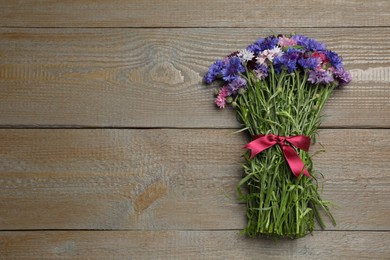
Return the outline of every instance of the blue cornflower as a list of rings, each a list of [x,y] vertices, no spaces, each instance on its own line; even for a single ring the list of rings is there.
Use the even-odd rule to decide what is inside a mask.
[[[279,39],[277,37],[273,36],[268,36],[268,37],[264,39],[260,39],[255,43],[260,46],[260,50],[263,51],[268,49],[269,50],[273,49],[274,48],[278,45]]]
[[[297,45],[299,45],[305,48],[306,49],[307,49],[309,38],[303,35],[293,35],[291,38],[295,40],[297,43]]]
[[[226,64],[225,65],[222,69],[222,72],[221,70],[223,80],[230,82],[236,79],[237,78],[239,73],[241,73],[245,72],[245,68],[244,67],[241,63],[240,59],[237,57],[232,57],[228,59]]]
[[[342,58],[338,56],[338,54],[332,51],[326,51],[326,57],[334,68],[337,69],[341,69],[343,67],[342,62]]]
[[[291,60],[298,60],[298,59],[301,55],[302,54],[301,50],[293,48],[294,47],[289,47],[286,52],[287,57]]]
[[[281,72],[283,68],[285,56],[278,56],[274,58],[273,65],[274,70],[277,74],[281,73]]]
[[[285,55],[279,56],[275,58],[273,63],[274,69],[276,73],[280,73],[283,69],[287,69],[288,73],[292,73],[296,68],[297,63],[297,59],[289,58],[289,57],[286,53]]]
[[[246,49],[251,52],[254,53],[255,57],[256,56],[261,52],[260,46],[255,43],[256,44],[253,44],[249,45]]]
[[[285,65],[287,69],[288,72],[291,73],[296,69],[297,64],[297,60],[293,59],[287,59],[285,63]]]
[[[204,79],[205,83],[210,84],[218,77],[221,72],[222,68],[223,68],[223,64],[224,64],[222,60],[218,60],[212,65],[211,65],[208,71],[204,77]]]
[[[313,39],[309,38],[308,43],[307,49],[313,51],[325,51],[326,49],[325,44],[324,44]]]
[[[273,36],[270,36],[266,38],[260,38],[253,44],[249,45],[246,49],[249,51],[253,52],[255,56],[256,56],[261,52],[268,49],[269,51],[277,46],[279,41],[277,37]]]
[[[318,67],[318,66],[320,63],[320,59],[318,58],[312,58],[310,57],[305,59],[303,57],[298,60],[298,64],[304,69],[309,69],[313,70]]]
[[[254,43],[259,46],[267,39],[264,38],[260,38]]]
[[[311,38],[309,38],[303,35],[295,35],[291,37],[297,42],[297,45],[303,46],[305,50],[310,51],[322,51],[326,50],[326,48],[324,44],[317,41]]]

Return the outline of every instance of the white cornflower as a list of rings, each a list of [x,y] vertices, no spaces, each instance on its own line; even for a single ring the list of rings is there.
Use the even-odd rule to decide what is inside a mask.
[[[270,50],[265,50],[259,54],[259,55],[256,59],[258,64],[264,64],[266,60],[270,60],[268,61],[273,62],[274,58],[278,56],[283,51],[278,47],[276,47]]]
[[[245,49],[241,49],[243,50],[239,50],[237,55],[240,59],[242,63],[245,62],[252,60],[254,58],[254,54],[252,52]]]
[[[273,57],[272,59],[280,54],[282,51],[280,47],[277,47],[273,48],[271,51],[270,49],[270,53],[271,53]]]

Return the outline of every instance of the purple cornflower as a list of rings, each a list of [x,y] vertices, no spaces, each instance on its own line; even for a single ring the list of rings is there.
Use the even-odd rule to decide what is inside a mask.
[[[335,69],[341,69],[343,67],[342,62],[341,56],[340,58],[338,55],[338,54],[332,51],[326,51],[326,57],[327,59]]]
[[[325,70],[322,69],[318,70],[311,70],[309,73],[309,77],[307,81],[311,82],[313,84],[326,84],[330,83],[334,81],[334,79],[330,71],[329,70]]]
[[[235,80],[239,75],[237,74],[245,72],[245,68],[244,67],[241,63],[240,59],[237,57],[232,57],[228,59],[227,60],[224,67],[222,68],[222,72],[221,70],[223,80],[227,81],[228,82]]]
[[[352,78],[350,72],[345,70],[342,68],[335,70],[334,73],[335,77],[338,81],[340,86],[344,86],[351,82]]]
[[[211,65],[208,71],[204,77],[204,80],[206,84],[211,84],[219,75],[220,74],[223,67],[223,62],[222,60],[218,60],[212,65]]]
[[[234,95],[238,93],[239,89],[246,87],[247,82],[246,81],[245,79],[239,76],[234,80],[232,81],[227,85],[227,92],[228,96]]]

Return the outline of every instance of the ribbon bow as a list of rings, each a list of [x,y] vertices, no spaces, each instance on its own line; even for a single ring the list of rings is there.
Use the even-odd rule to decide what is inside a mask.
[[[291,145],[308,152],[310,145],[310,138],[306,136],[302,135],[292,136],[279,136],[272,134],[265,135],[261,134],[253,136],[253,141],[249,142],[244,148],[251,150],[250,160],[254,157],[259,153],[277,144],[281,147],[285,158],[290,168],[295,176],[298,177],[301,173],[310,178],[310,175],[303,162],[295,150]]]

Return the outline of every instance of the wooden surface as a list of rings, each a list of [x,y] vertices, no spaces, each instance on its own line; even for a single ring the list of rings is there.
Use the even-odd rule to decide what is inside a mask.
[[[0,249],[3,253],[3,258],[10,258],[21,259],[33,256],[43,256],[47,258],[92,259],[188,259],[315,259],[388,259],[388,243],[390,236],[389,232],[380,232],[366,231],[363,236],[358,232],[334,232],[328,231],[318,232],[313,235],[295,241],[287,240],[276,241],[263,239],[260,241],[252,239],[244,238],[236,231],[223,230],[209,231],[184,231],[54,231],[46,231],[28,232],[24,231],[4,232],[0,233]],[[337,241],[332,244],[328,241]]]
[[[243,48],[261,35],[269,35],[269,29],[240,29],[235,31],[223,29],[33,29],[8,29],[0,29],[0,45],[2,64],[0,64],[0,82],[6,95],[0,96],[0,124],[7,126],[38,126],[141,127],[239,127],[232,112],[216,110],[213,104],[212,88],[202,85],[202,76],[213,61],[238,48]],[[354,81],[342,90],[337,90],[326,109],[322,127],[386,127],[390,125],[390,103],[390,89],[388,85],[390,78],[390,28],[373,28],[302,29],[296,31],[318,38],[345,57],[344,62],[353,75]],[[278,32],[288,32],[292,29],[277,28]]]
[[[390,145],[390,1],[246,1],[119,1],[25,1],[3,0],[0,6],[0,259],[261,259],[390,259],[390,253]],[[245,205],[238,203],[235,188],[241,176],[242,147],[248,139],[242,134],[233,134],[239,127],[231,109],[220,111],[213,106],[212,88],[202,85],[202,77],[212,61],[273,32],[277,33],[298,32],[317,38],[342,55],[347,68],[352,71],[353,83],[336,91],[328,103],[317,144],[310,149],[313,153],[324,147],[326,151],[314,157],[314,166],[325,175],[323,197],[337,205],[332,209],[339,224],[334,227],[327,221],[327,231],[316,229],[313,235],[297,240],[248,239],[238,233],[245,224]]]
[[[243,2],[238,0],[199,0],[195,1],[185,0],[181,1],[173,0],[148,0],[135,1],[117,0],[108,1],[104,0],[85,1],[71,0],[63,1],[41,0],[2,0],[1,7],[0,26],[19,27],[29,27],[265,27],[269,28],[276,27],[333,27],[366,26],[389,26],[389,13],[390,3],[386,0],[374,0],[369,2],[364,0],[352,0],[346,1],[340,0],[324,1],[320,0],[306,1],[295,0],[286,2],[282,0],[264,1],[252,0]]]
[[[240,134],[233,134],[234,130],[192,130],[172,129],[160,130],[98,129],[94,130],[86,129],[30,129],[4,130],[0,131],[0,147],[4,147],[0,153],[0,181],[2,188],[0,192],[0,230],[19,229],[130,229],[175,230],[198,229],[202,230],[223,229],[242,229],[245,225],[245,205],[238,204],[235,188],[240,178],[241,148],[246,139]],[[324,197],[336,203],[334,213],[339,225],[334,228],[328,221],[328,230],[388,230],[390,179],[387,168],[390,151],[388,130],[322,129],[318,141],[328,151],[313,158],[316,169],[326,175]],[[311,148],[313,153],[322,148],[317,144]],[[359,152],[363,145],[370,153]]]

